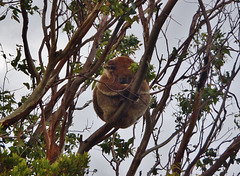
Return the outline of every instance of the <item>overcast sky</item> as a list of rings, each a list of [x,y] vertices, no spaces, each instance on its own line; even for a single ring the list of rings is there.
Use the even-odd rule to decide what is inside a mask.
[[[173,10],[171,16],[172,19],[168,29],[167,37],[169,38],[170,49],[178,44],[179,40],[184,40],[188,33],[189,26],[191,22],[193,14],[197,11],[197,4],[192,1],[179,1],[175,8]],[[6,55],[11,59],[10,54],[16,56],[16,44],[22,45],[21,34],[22,23],[18,23],[10,18],[10,12],[4,21],[0,21],[0,43],[2,46]],[[90,106],[81,111],[75,112],[73,124],[71,130],[82,130],[87,123],[92,128],[88,131],[84,132],[84,140],[99,127],[104,124],[96,115],[91,104]],[[28,36],[32,56],[37,60],[39,47],[41,43],[42,38],[41,19],[38,14],[30,17],[29,29]],[[6,90],[17,90],[15,94],[18,98],[29,93],[27,89],[23,85],[24,82],[31,82],[24,74],[17,73],[14,71],[10,71],[7,76],[5,87]],[[90,152],[91,158],[91,169],[97,169],[98,171],[96,175],[114,175],[111,166],[105,161],[101,155],[100,148],[95,146]],[[168,114],[164,116],[164,122],[162,130],[163,135],[160,136],[163,140],[173,132],[175,128],[175,125],[168,125],[174,122],[173,121],[172,112],[169,110]],[[141,174],[145,175],[154,164],[154,154],[150,154],[142,162],[139,168],[144,172]],[[78,104],[79,107],[83,106],[87,101],[92,99],[92,90],[88,89],[80,98]],[[2,88],[6,67],[2,56],[0,54],[0,87]],[[137,24],[132,26],[128,33],[128,35],[132,33],[142,39],[142,32]],[[123,138],[128,139],[132,137],[132,126],[130,128],[118,131]],[[120,172],[123,176],[128,169],[132,159],[132,157],[125,162],[122,163]],[[238,89],[240,86],[240,82],[238,81],[232,86],[232,90],[239,98],[240,96]],[[160,149],[163,151],[162,160],[166,159],[169,149],[170,144]],[[166,54],[166,47],[163,42],[157,44],[158,46],[159,52]],[[59,48],[64,47],[67,41],[65,37],[62,37]],[[142,127],[142,120],[140,120],[137,126],[137,132],[141,133]],[[137,62],[143,53],[143,50],[136,53],[135,60]],[[237,167],[232,167],[230,170],[230,174],[237,171]],[[152,58],[152,63],[157,67],[156,58]],[[136,140],[135,145],[137,149],[139,140]],[[141,138],[141,135],[136,135],[137,139]],[[176,94],[180,89],[173,90]],[[173,111],[175,106],[171,104]],[[87,55],[88,51],[82,53]],[[9,70],[12,69],[9,65]]]

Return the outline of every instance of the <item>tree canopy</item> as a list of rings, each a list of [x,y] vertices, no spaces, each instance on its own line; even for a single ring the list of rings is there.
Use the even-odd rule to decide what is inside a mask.
[[[41,1],[23,0],[18,1],[0,0],[0,20],[1,26],[0,57],[1,61],[0,80],[0,175],[96,175],[100,173],[120,175],[213,175],[239,174],[238,166],[240,161],[240,132],[239,80],[240,60],[240,14],[239,0],[179,2],[175,0],[162,1],[158,0],[130,0],[126,1],[108,0],[45,0]],[[103,65],[108,61],[119,56],[130,56],[135,62],[129,69],[136,74],[130,89],[131,95],[137,95],[142,81],[146,79],[150,86],[151,101],[145,114],[137,123],[126,129],[114,128],[113,124],[102,122],[94,112],[92,105],[92,92],[103,71]],[[120,119],[129,102],[127,97],[113,116]],[[14,29],[8,27],[13,25],[18,27]],[[10,39],[5,36],[15,36]]]

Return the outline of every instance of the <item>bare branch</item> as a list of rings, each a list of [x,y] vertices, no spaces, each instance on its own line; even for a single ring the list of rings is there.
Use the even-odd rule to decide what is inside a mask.
[[[26,58],[29,69],[28,69],[31,75],[33,83],[33,87],[35,85],[34,80],[36,77],[37,83],[38,85],[40,81],[40,76],[37,71],[34,64],[30,51],[28,43],[27,35],[28,25],[28,14],[25,8],[26,4],[26,2],[27,1],[24,0],[20,1],[21,5],[21,6],[23,21],[22,36],[24,48]]]

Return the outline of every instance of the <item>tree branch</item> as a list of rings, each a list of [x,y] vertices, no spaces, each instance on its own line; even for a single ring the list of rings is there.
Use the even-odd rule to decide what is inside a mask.
[[[57,74],[52,75],[53,71],[56,72],[54,69],[58,61],[61,60],[59,64],[64,64],[72,52],[72,50],[80,39],[84,37],[84,36],[92,25],[92,24],[96,18],[98,13],[101,6],[102,1],[104,0],[98,2],[93,10],[88,16],[83,23],[78,29],[69,42],[66,46],[64,50],[58,54],[54,51],[54,55],[52,52],[53,52],[53,47],[51,50],[50,55],[49,62],[47,66],[46,71],[40,83],[39,84],[30,96],[23,104],[22,106],[21,106],[11,114],[8,116],[2,119],[0,119],[0,124],[1,124],[5,127],[7,127],[18,121],[19,119],[24,118],[34,109],[54,81]],[[55,38],[53,34],[51,39]],[[90,75],[94,73],[95,72],[91,72]],[[82,79],[80,79],[81,83]],[[59,69],[57,72],[60,71]],[[54,16],[53,13],[52,16]],[[53,57],[53,59],[50,58]]]
[[[176,174],[180,175],[181,171],[181,162],[183,158],[184,154],[184,153],[191,138],[192,134],[194,128],[198,117],[200,112],[200,108],[202,97],[203,90],[206,82],[208,78],[208,74],[210,69],[211,55],[210,50],[212,43],[211,27],[210,24],[208,17],[207,17],[205,9],[201,1],[202,0],[199,0],[200,5],[203,11],[206,24],[207,24],[208,36],[207,43],[208,41],[208,46],[206,50],[206,55],[204,59],[204,67],[200,76],[199,81],[197,87],[197,92],[194,101],[193,111],[191,116],[190,119],[189,127],[188,128],[184,135],[179,148],[176,154],[175,159],[175,160],[172,166],[173,170],[173,173]]]
[[[237,136],[233,142],[225,151],[216,161],[211,168],[206,171],[202,174],[202,176],[206,176],[213,175],[221,166],[230,156],[235,155],[237,154],[240,148],[240,136]]]
[[[163,10],[159,17],[157,18],[153,27],[150,34],[148,43],[146,47],[146,49],[140,63],[140,65],[136,74],[136,78],[131,88],[131,92],[136,93],[139,87],[147,72],[148,66],[150,62],[153,52],[155,46],[161,29],[166,20],[173,8],[176,4],[178,0],[169,0]],[[154,127],[151,121],[149,112],[147,112],[146,115],[146,126],[144,136],[139,147],[133,160],[127,173],[127,176],[130,176],[135,175],[137,169],[142,160],[142,155],[145,151],[153,128]],[[125,107],[126,109],[127,107],[127,102],[122,105],[121,105],[119,109],[115,115],[119,115],[118,118]],[[130,94],[130,99],[132,98],[131,95],[133,94]]]
[[[28,43],[27,35],[28,27],[28,14],[25,8],[27,2],[24,0],[22,0],[20,1],[22,14],[23,20],[22,36],[24,48],[25,55],[27,62],[28,66],[28,70],[31,75],[33,82],[33,86],[35,85],[34,80],[35,77],[38,85],[40,81],[40,76],[37,71],[33,62],[33,60],[30,51]]]

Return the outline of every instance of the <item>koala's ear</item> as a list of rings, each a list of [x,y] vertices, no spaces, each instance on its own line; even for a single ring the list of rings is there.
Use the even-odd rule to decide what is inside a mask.
[[[112,70],[112,71],[116,69],[116,64],[114,60],[112,60],[108,62],[104,65],[104,69],[111,70]]]

